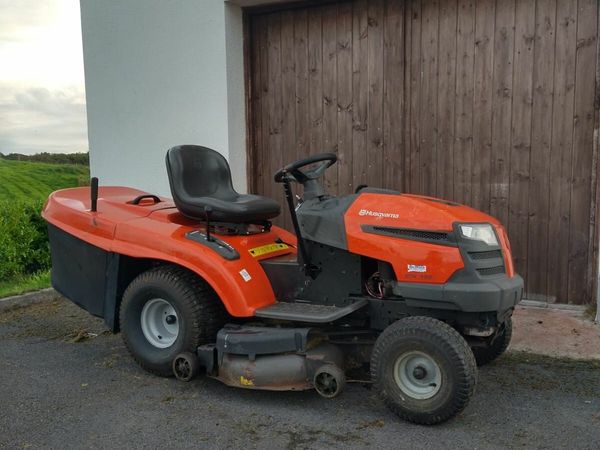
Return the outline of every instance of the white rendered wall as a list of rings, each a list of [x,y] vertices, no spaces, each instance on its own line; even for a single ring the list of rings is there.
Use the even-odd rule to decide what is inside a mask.
[[[164,160],[166,149],[178,144],[200,144],[221,152],[230,161],[236,190],[246,192],[246,133],[244,95],[242,11],[239,6],[217,0],[81,0],[81,7],[90,154],[92,175],[99,177],[101,185],[125,185],[164,195],[170,195]]]

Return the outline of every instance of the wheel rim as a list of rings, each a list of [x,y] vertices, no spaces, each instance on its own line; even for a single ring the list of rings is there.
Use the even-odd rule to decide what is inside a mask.
[[[440,390],[442,382],[442,376],[440,368],[436,361],[428,355],[422,352],[416,351],[410,351],[398,357],[394,365],[394,378],[396,383],[403,393],[414,399],[424,400],[433,397]]]
[[[166,348],[171,346],[176,340],[179,334],[179,322],[177,313],[174,307],[168,301],[159,298],[155,298],[148,301],[144,306],[141,313],[141,326],[144,336],[149,343],[157,348]]]
[[[323,372],[317,375],[316,380],[315,387],[320,394],[326,396],[331,396],[336,394],[338,387],[338,383],[334,376],[326,372]]]
[[[179,358],[176,363],[176,369],[178,377],[182,379],[186,379],[190,376],[191,372],[192,371],[190,362],[187,359],[183,358]]]

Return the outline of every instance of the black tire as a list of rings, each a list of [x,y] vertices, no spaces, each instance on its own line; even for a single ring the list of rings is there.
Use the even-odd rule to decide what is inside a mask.
[[[331,399],[337,397],[343,390],[346,384],[346,378],[342,369],[333,364],[325,364],[316,371],[313,380],[313,384],[318,394],[325,398]]]
[[[474,391],[477,379],[477,369],[473,353],[464,338],[450,326],[434,318],[416,316],[402,319],[392,324],[381,333],[374,346],[371,358],[371,374],[375,388],[387,406],[402,419],[415,423],[430,425],[444,422],[457,414],[466,407]],[[432,395],[428,398],[417,398],[419,394],[411,395],[401,386],[399,365],[413,354],[419,359],[424,357],[434,363],[435,370],[429,370],[430,374],[434,372],[439,375],[439,383],[432,382],[424,387],[432,391],[422,395]],[[415,368],[412,376],[418,378]]]
[[[173,373],[178,380],[188,382],[195,378],[201,372],[201,366],[197,354],[190,352],[184,352],[177,355],[172,362]]]
[[[192,272],[176,266],[161,266],[142,273],[132,281],[125,291],[120,308],[120,328],[125,345],[138,364],[147,371],[156,375],[166,377],[173,376],[172,361],[181,352],[195,352],[199,345],[214,341],[216,334],[226,321],[225,310],[218,296],[205,282]],[[177,312],[179,330],[174,342],[168,348],[157,348],[145,338],[141,323],[141,314],[145,304],[155,298],[165,299]]]
[[[499,333],[490,345],[483,347],[478,346],[473,348],[473,352],[478,366],[483,366],[493,361],[506,351],[511,341],[513,328],[512,323],[512,319],[508,318],[504,323]]]

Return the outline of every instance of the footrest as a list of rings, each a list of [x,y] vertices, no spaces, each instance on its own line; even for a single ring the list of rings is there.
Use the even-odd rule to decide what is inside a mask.
[[[264,308],[257,309],[255,312],[256,317],[314,323],[326,323],[334,321],[347,315],[361,308],[367,304],[367,299],[360,299],[344,306],[335,306],[314,304],[297,302],[279,302]]]

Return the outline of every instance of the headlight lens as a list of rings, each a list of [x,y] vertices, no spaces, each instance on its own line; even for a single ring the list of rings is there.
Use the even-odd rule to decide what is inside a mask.
[[[484,242],[488,245],[493,246],[498,246],[498,241],[493,229],[490,224],[466,224],[462,225],[459,225],[460,230],[463,237],[470,239]]]

